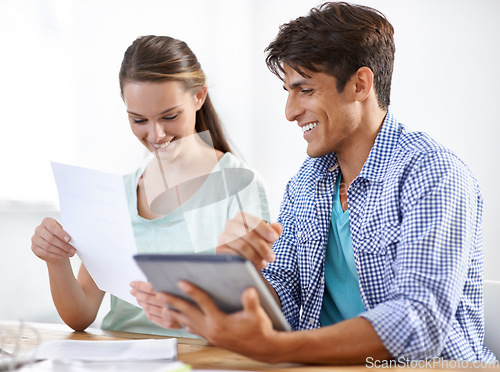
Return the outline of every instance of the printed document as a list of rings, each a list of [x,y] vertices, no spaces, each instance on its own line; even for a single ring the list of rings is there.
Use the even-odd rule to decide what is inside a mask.
[[[131,222],[123,176],[111,174],[85,168],[52,162],[52,168],[58,191],[62,223],[63,227],[71,236],[70,244],[74,246],[81,260],[99,288],[137,306],[137,302],[130,292],[130,282],[136,280],[146,281],[146,278],[133,259],[133,255],[137,253],[134,235]]]

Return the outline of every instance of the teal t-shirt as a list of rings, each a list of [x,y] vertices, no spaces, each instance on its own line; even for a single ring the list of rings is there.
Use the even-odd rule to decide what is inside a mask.
[[[211,192],[210,183],[206,182],[194,196],[186,202],[183,209],[176,210],[165,216],[151,220],[143,218],[138,214],[137,205],[137,185],[144,169],[125,176],[125,183],[134,234],[138,253],[194,253],[215,254],[215,248],[218,242],[218,237],[223,231],[227,220],[234,217],[240,210],[240,205],[243,210],[270,222],[270,215],[265,186],[260,176],[254,172],[254,177],[249,185],[237,179],[231,181],[244,183],[246,187],[238,192],[239,204],[234,194],[226,198],[214,203],[199,203],[209,197]],[[111,304],[109,313],[103,319],[101,328],[111,330],[162,335],[177,337],[199,337],[187,332],[183,329],[164,329],[151,322],[145,315],[142,309],[111,295]],[[231,170],[240,168],[248,169],[247,165],[229,152],[222,156],[213,172],[223,169]],[[194,208],[188,203],[195,203],[198,207]]]
[[[339,174],[335,187],[333,198],[332,216],[330,225],[328,243],[325,258],[325,288],[322,307],[320,315],[320,322],[322,326],[334,324],[346,319],[354,318],[365,310],[361,297],[359,287],[359,280],[354,259],[349,219],[349,210],[343,211],[340,200],[340,193],[339,195],[341,175]]]

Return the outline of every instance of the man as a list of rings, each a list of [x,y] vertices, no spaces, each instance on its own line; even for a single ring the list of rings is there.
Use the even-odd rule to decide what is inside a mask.
[[[137,285],[133,291],[152,320],[166,327],[181,324],[218,346],[267,362],[340,363],[365,363],[369,360],[442,358],[475,361],[494,361],[495,357],[483,344],[484,333],[482,288],[483,258],[481,242],[482,200],[477,182],[468,169],[454,154],[423,133],[409,131],[388,111],[394,55],[393,27],[380,12],[367,7],[334,2],[312,9],[309,14],[282,26],[277,37],[266,49],[268,67],[283,80],[288,96],[285,112],[287,118],[302,127],[309,157],[287,185],[277,224],[270,225],[247,214],[238,216],[226,224],[217,252],[241,254],[251,260],[271,286],[294,332],[276,332],[260,305],[255,290],[249,289],[242,295],[243,311],[229,315],[221,313],[207,295],[186,282],[179,286],[199,304],[198,308],[170,295],[147,293],[147,286]],[[249,234],[244,233],[248,223],[257,225]],[[165,301],[180,312],[173,313],[164,306]]]

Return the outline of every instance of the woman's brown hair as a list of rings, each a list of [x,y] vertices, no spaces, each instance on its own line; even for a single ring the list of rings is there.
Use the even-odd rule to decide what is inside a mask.
[[[145,82],[178,81],[183,83],[186,90],[195,92],[205,84],[206,77],[197,58],[185,42],[166,36],[159,36],[149,35],[139,37],[129,46],[124,55],[119,74],[120,90],[123,98],[123,87],[126,82]],[[214,148],[225,153],[232,151],[224,135],[221,123],[207,93],[204,104],[196,113],[196,120],[195,129],[197,133],[208,130],[212,138]]]

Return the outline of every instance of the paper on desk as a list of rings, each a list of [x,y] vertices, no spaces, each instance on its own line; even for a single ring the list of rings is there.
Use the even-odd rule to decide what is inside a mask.
[[[63,227],[71,236],[71,243],[76,249],[78,255],[99,288],[137,306],[136,299],[129,293],[130,289],[129,285],[131,281],[138,280],[146,281],[146,278],[133,259],[133,255],[137,253],[127,200],[123,176],[105,173],[94,170],[52,162],[52,168],[58,191]]]
[[[132,340],[110,341],[102,341],[58,340],[45,342],[38,346],[33,352],[33,357],[38,360],[48,359],[51,360],[76,360],[90,362],[144,361],[163,360],[175,360],[177,357],[177,339],[173,338],[169,339],[154,339]]]
[[[32,365],[23,367],[20,371],[25,372],[31,371],[42,372],[93,372],[114,372],[118,371],[123,372],[135,372],[139,371],[156,372],[188,372],[192,371],[190,366],[180,361],[167,361],[163,360],[159,361],[133,361],[111,362],[91,362],[81,361],[59,360],[44,360]]]

